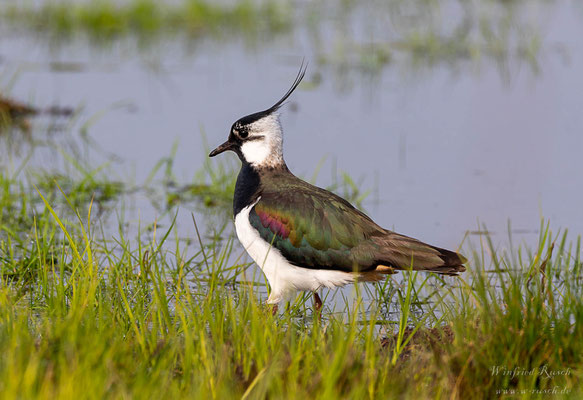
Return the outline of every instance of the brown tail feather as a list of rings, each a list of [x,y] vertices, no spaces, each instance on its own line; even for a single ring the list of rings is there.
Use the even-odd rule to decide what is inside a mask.
[[[443,261],[443,265],[435,268],[429,269],[427,270],[441,274],[455,276],[462,272],[467,271],[464,265],[468,260],[462,255],[458,253],[448,250],[431,246],[440,253],[439,256]]]
[[[418,240],[389,231],[387,231],[387,234],[374,239],[377,244],[380,248],[377,257],[379,264],[391,266],[396,269],[405,270],[411,269],[416,270],[424,270],[446,275],[456,275],[466,270],[463,264],[467,262],[466,258],[455,252],[426,244]]]

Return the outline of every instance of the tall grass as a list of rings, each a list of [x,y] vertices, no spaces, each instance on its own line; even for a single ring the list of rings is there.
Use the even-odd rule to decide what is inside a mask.
[[[92,221],[91,202],[80,215],[73,200],[76,185],[57,192],[16,195],[21,185],[3,173],[0,217],[0,397],[5,398],[338,398],[445,398],[540,397],[554,393],[575,399],[583,394],[580,385],[583,344],[583,295],[581,287],[581,241],[570,242],[565,234],[554,234],[543,224],[537,249],[516,248],[503,253],[486,237],[465,251],[473,254],[467,272],[460,279],[405,272],[402,279],[395,278],[376,285],[357,285],[352,300],[345,300],[343,313],[325,308],[321,320],[312,311],[306,295],[275,316],[264,304],[265,294],[259,279],[248,279],[248,264],[234,238],[224,231],[222,239],[196,233],[194,216],[192,235],[198,245],[189,245],[176,237],[173,224],[161,231],[155,228],[147,240],[126,238],[121,230],[113,239],[104,237],[100,224]],[[327,303],[343,301],[340,293]],[[69,205],[69,211],[53,205],[57,203]],[[373,295],[373,303],[360,293]]]

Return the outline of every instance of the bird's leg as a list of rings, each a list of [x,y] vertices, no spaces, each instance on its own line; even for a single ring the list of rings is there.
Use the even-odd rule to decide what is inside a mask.
[[[273,316],[277,315],[278,311],[278,304],[274,304],[272,308],[272,315],[275,315]]]
[[[314,300],[315,308],[316,312],[320,313],[323,305],[322,301],[317,292],[314,292]]]

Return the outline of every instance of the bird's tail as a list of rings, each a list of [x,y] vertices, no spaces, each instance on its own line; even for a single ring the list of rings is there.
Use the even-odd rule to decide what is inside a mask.
[[[445,275],[457,275],[466,270],[464,265],[468,260],[459,253],[426,244],[416,239],[412,238],[389,231],[387,231],[387,234],[373,239],[378,245],[380,249],[377,258],[380,264],[389,266],[395,269],[404,270],[423,270]]]

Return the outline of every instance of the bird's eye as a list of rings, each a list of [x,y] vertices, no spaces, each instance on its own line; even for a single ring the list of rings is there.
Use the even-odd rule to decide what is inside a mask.
[[[248,136],[248,132],[247,129],[243,129],[239,130],[239,136],[244,139],[245,138]]]

